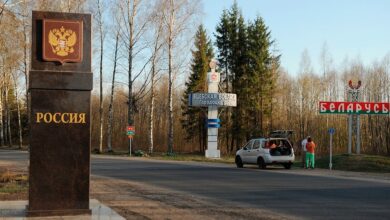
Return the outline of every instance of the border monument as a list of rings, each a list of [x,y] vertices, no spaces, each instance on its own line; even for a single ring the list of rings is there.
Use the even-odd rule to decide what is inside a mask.
[[[220,79],[220,73],[215,71],[217,65],[217,61],[213,59],[209,65],[211,70],[208,74],[208,93],[193,93],[189,94],[189,106],[208,107],[208,118],[207,122],[208,130],[208,136],[207,149],[205,153],[205,158],[209,158],[220,159],[220,151],[218,148],[218,129],[220,126],[220,120],[218,117],[218,107],[235,107],[237,104],[236,94],[230,93],[219,93],[218,91]]]
[[[87,14],[63,13],[32,11],[32,41],[31,68],[29,76],[30,110],[30,155],[29,178],[29,203],[27,209],[27,216],[77,215],[82,214],[92,214],[89,205],[90,159],[91,130],[90,126],[91,96],[93,75],[91,69],[91,15]]]

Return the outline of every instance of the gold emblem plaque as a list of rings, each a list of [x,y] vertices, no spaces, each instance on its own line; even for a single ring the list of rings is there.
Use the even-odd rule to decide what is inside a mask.
[[[43,19],[43,60],[48,61],[57,61],[62,64],[66,62],[82,62],[82,54],[83,48],[82,44],[83,38],[83,25],[82,21],[71,21],[61,20]]]

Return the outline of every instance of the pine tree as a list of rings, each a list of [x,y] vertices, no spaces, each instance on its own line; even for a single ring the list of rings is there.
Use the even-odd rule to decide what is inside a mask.
[[[204,152],[207,142],[207,126],[206,128],[207,110],[197,107],[192,107],[188,106],[188,97],[190,93],[203,92],[207,92],[207,73],[209,69],[209,61],[213,58],[213,54],[211,42],[208,38],[204,27],[200,25],[196,34],[195,39],[195,50],[192,51],[192,55],[191,74],[188,81],[186,83],[186,89],[183,96],[182,101],[182,106],[183,118],[181,121],[183,128],[186,129],[187,135],[186,140],[193,140],[197,137],[199,144],[199,148],[201,152]]]

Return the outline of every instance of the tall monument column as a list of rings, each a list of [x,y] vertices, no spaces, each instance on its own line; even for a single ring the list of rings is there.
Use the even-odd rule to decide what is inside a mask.
[[[29,74],[30,110],[30,155],[29,178],[29,203],[27,209],[27,216],[77,215],[82,214],[90,214],[89,201],[90,157],[91,131],[90,127],[91,95],[93,75],[91,69],[91,15],[87,14],[61,13],[32,11],[32,39],[31,70]]]
[[[219,126],[218,111],[218,106],[216,105],[212,105],[208,106],[208,136],[207,149],[205,153],[206,158],[220,158],[220,151],[218,148],[218,130]],[[219,93],[218,88],[220,80],[220,75],[219,73],[215,71],[217,63],[216,60],[213,59],[210,63],[211,72],[208,73],[208,93]]]
[[[210,63],[211,72],[208,73],[208,93],[193,93],[189,94],[188,98],[189,102],[188,105],[194,107],[208,107],[208,117],[207,121],[208,133],[207,149],[205,153],[205,157],[207,158],[220,159],[220,151],[218,148],[218,129],[220,126],[220,120],[218,117],[218,107],[234,107],[237,105],[236,94],[230,93],[219,93],[218,89],[220,80],[220,74],[215,71],[217,61],[213,59]]]

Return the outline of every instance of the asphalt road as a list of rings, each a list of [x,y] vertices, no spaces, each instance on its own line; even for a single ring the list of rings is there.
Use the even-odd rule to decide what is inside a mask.
[[[249,207],[265,209],[296,218],[317,219],[390,219],[390,181],[367,181],[347,178],[304,175],[312,170],[302,170],[302,174],[277,169],[261,170],[250,168],[237,169],[231,165],[157,161],[104,157],[92,157],[92,174],[107,177],[138,182],[200,196],[218,202],[218,201],[233,204],[238,208],[243,207]],[[0,160],[14,160],[21,161],[26,160],[28,154],[16,152],[6,153],[0,150]]]

